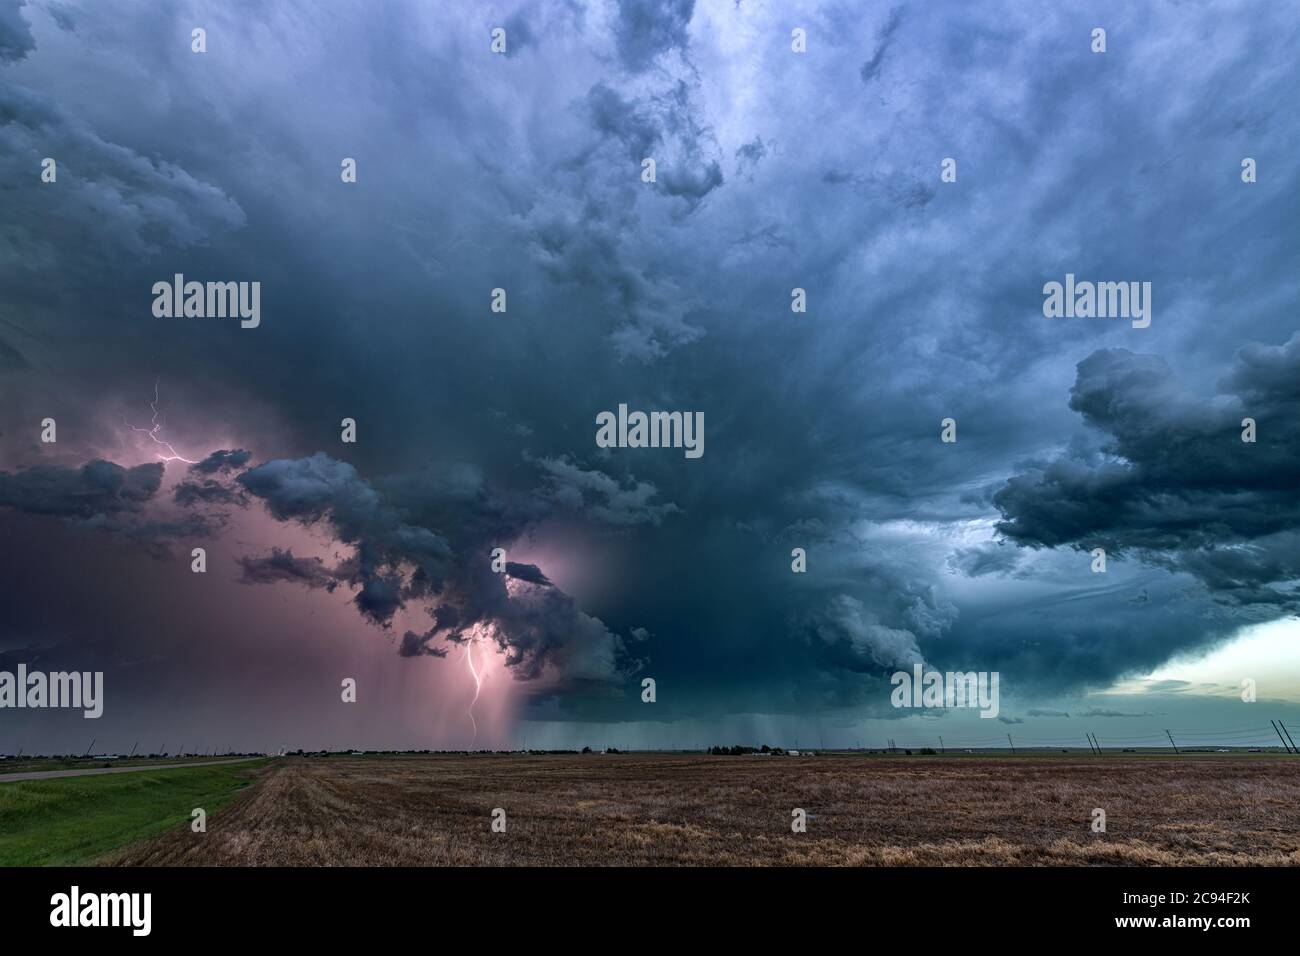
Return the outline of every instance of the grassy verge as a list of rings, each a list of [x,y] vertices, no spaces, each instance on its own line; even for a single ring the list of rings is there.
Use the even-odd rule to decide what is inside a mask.
[[[74,770],[144,766],[162,766],[171,764],[196,763],[235,759],[239,755],[187,756],[152,757],[147,755],[138,757],[109,759],[99,758],[25,757],[16,759],[12,757],[0,761],[0,783],[5,782],[5,775],[18,773],[63,770]]]
[[[252,770],[265,761],[227,765],[6,783],[0,783],[0,866],[76,865],[89,863],[113,849],[156,834],[168,828],[190,820],[193,808],[201,807],[210,815],[253,781]]]

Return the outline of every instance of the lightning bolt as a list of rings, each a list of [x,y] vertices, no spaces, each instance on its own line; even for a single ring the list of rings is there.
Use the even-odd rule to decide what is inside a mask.
[[[124,420],[125,424],[134,431],[146,434],[157,444],[167,451],[167,456],[157,452],[157,457],[164,462],[177,460],[190,464],[197,464],[197,462],[188,459],[178,454],[170,443],[159,438],[158,433],[165,423],[165,417],[160,421],[158,407],[160,378],[156,378],[155,385],[155,398],[151,404],[152,416],[150,429],[134,426]]]
[[[467,709],[467,714],[473,726],[473,735],[471,746],[477,739],[477,724],[473,714],[473,708],[479,697],[481,690],[481,676],[474,664],[472,655],[473,641],[466,642],[466,652],[465,657],[469,670],[473,677],[475,685],[474,696]]]

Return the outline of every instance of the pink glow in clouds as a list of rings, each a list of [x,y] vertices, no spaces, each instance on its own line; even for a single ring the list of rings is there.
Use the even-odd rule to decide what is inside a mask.
[[[342,745],[357,746],[344,741],[363,739],[375,747],[397,747],[394,737],[417,749],[509,748],[515,693],[499,645],[473,629],[463,652],[453,646],[446,657],[401,658],[396,649],[403,632],[427,630],[431,620],[423,608],[410,605],[396,613],[387,629],[367,622],[356,609],[353,590],[343,583],[332,593],[323,588],[309,589],[293,583],[241,584],[238,557],[264,557],[273,548],[292,551],[295,557],[318,558],[329,568],[354,558],[353,549],[331,538],[324,524],[311,527],[275,521],[256,503],[234,513],[224,535],[207,545],[209,577],[218,576],[213,588],[229,596],[229,607],[241,618],[252,612],[264,616],[278,638],[279,649],[295,660],[295,668],[308,665],[319,681],[318,719]],[[345,676],[358,680],[357,704],[339,703],[340,683]],[[472,650],[474,672],[459,658]],[[300,674],[281,673],[281,678],[300,682]]]
[[[355,558],[352,547],[334,539],[326,521],[310,527],[273,519],[256,499],[245,507],[183,508],[173,498],[176,487],[190,476],[187,462],[200,461],[218,449],[251,448],[230,426],[208,424],[175,396],[163,377],[155,406],[152,381],[146,384],[141,402],[106,406],[92,435],[83,428],[38,451],[37,461],[77,466],[99,457],[127,467],[163,462],[162,488],[138,517],[182,526],[197,513],[210,517],[215,535],[173,539],[173,556],[161,560],[140,550],[111,559],[130,570],[135,608],[111,624],[118,629],[149,627],[159,660],[189,659],[180,680],[186,686],[175,735],[199,739],[207,726],[242,725],[217,746],[237,745],[252,731],[252,749],[277,748],[282,741],[292,748],[447,749],[509,748],[518,686],[512,679],[500,646],[483,627],[466,633],[470,643],[447,646],[448,656],[401,657],[396,650],[404,631],[427,632],[431,621],[424,608],[412,604],[397,612],[387,628],[364,620],[353,602],[354,589],[342,582],[333,591],[296,582],[242,583],[241,557],[265,557],[275,548],[334,567]],[[207,550],[207,573],[190,572],[190,550],[198,546]],[[343,703],[340,682],[349,677],[357,681],[357,702]],[[129,552],[131,541],[103,542],[104,547]],[[274,428],[262,423],[260,440],[274,439]],[[239,719],[230,719],[230,699],[238,700]]]

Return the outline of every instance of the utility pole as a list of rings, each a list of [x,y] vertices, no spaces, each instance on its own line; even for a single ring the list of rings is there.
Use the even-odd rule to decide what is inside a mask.
[[[1165,731],[1170,740],[1171,744],[1176,754],[1181,753],[1178,749],[1170,731],[1167,728]]]
[[[1011,746],[1012,755],[1015,756],[1015,750],[1013,741],[1010,734],[1007,734],[1007,738]]]
[[[1300,747],[1296,746],[1288,730],[1281,720],[1276,721],[1291,743],[1295,753],[1300,754]]]
[[[1287,740],[1283,737],[1282,732],[1278,727],[1276,721],[1271,720],[1270,722],[1273,728],[1281,740],[1287,753],[1292,753],[1291,747],[1288,744]]]

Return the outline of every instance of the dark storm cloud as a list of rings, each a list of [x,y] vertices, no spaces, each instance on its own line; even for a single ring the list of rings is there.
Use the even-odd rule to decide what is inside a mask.
[[[593,127],[602,134],[618,141],[624,147],[628,158],[639,164],[642,158],[649,157],[662,136],[658,125],[649,113],[638,109],[635,104],[604,83],[598,83],[588,91],[586,99]]]
[[[223,473],[243,469],[251,459],[251,452],[241,449],[235,450],[222,450],[214,451],[204,459],[190,467],[190,471],[205,474]]]
[[[245,224],[243,209],[218,187],[193,175],[152,143],[127,145],[106,134],[50,92],[68,72],[43,60],[28,21],[45,20],[69,39],[75,36],[74,11],[65,4],[19,5],[6,0],[0,8],[0,178],[4,184],[5,227],[0,237],[0,375],[24,371],[30,376],[22,394],[28,401],[49,384],[47,360],[54,355],[63,367],[82,366],[76,375],[92,393],[95,388],[84,369],[122,371],[125,361],[105,362],[90,349],[65,348],[69,336],[81,341],[103,335],[109,327],[119,351],[140,331],[116,321],[131,298],[118,287],[133,271],[158,269],[154,256],[198,247]],[[121,18],[109,24],[97,24],[90,34],[98,43],[121,28]],[[41,181],[46,158],[54,160],[55,182]],[[108,14],[106,6],[88,9],[90,15]],[[21,415],[19,401],[9,406]]]
[[[625,98],[602,82],[588,92],[587,101],[593,127],[602,134],[618,142],[636,169],[644,158],[655,158],[657,162],[656,182],[665,194],[686,200],[689,209],[694,210],[705,197],[723,184],[723,174],[718,159],[705,156],[712,145],[708,132],[699,126],[692,91],[685,81],[679,81],[663,96],[642,106]],[[662,145],[668,152],[655,152]]]
[[[448,648],[430,646],[430,642],[438,636],[436,629],[422,634],[417,634],[411,631],[405,631],[399,646],[399,655],[403,657],[429,656],[444,658],[448,655]]]
[[[493,57],[455,6],[395,2],[391,20],[341,6],[330,19],[289,0],[222,20],[202,58],[187,48],[193,14],[166,4],[63,3],[71,35],[42,7],[23,7],[0,91],[0,354],[4,454],[23,455],[34,422],[62,401],[72,413],[138,397],[160,373],[170,386],[169,430],[255,449],[267,462],[242,474],[192,472],[177,490],[186,505],[219,512],[240,492],[283,521],[324,523],[356,552],[337,572],[368,621],[427,608],[433,626],[402,647],[443,650],[481,629],[499,629],[520,674],[564,670],[568,686],[614,686],[636,666],[618,634],[650,633],[662,714],[815,713],[833,705],[888,709],[887,671],[908,660],[1002,670],[1009,686],[1051,694],[1099,684],[1212,642],[1271,612],[1294,526],[1275,486],[1295,434],[1265,404],[1286,401],[1287,354],[1246,350],[1236,371],[1221,366],[1245,341],[1284,342],[1295,329],[1296,255],[1292,28],[1280,7],[1243,17],[1210,5],[953,5],[938,17],[828,3],[808,6],[811,52],[792,55],[784,6],[637,2],[586,11],[567,3],[508,3],[512,56]],[[149,283],[174,273],[264,281],[264,322],[251,332],[148,315]],[[1045,321],[1038,290],[1065,274],[1154,280],[1158,313],[1147,335],[1105,323]],[[626,400],[632,407],[704,410],[710,442],[702,460],[593,446],[594,414]],[[1095,361],[1077,410],[1066,392],[1081,359],[1116,348],[1157,354],[1196,388],[1224,379],[1218,399],[1188,397],[1143,362]],[[529,535],[539,570],[573,591],[490,572],[489,553]],[[1141,558],[1093,578],[1071,547],[1101,535]],[[1109,18],[1125,24],[1123,49],[1090,55],[1088,31]],[[635,696],[559,713],[625,719],[644,714]],[[362,423],[347,465],[330,457],[344,415]],[[1188,595],[1194,574],[1244,603],[1217,606]],[[1237,448],[1229,412],[1258,418],[1261,441]],[[1170,399],[1147,426],[1123,401]],[[60,158],[58,187],[37,179],[44,155]],[[937,161],[957,157],[959,182],[939,185]],[[339,183],[339,158],[359,158],[358,183]],[[486,313],[494,287],[509,290],[508,315]],[[1244,155],[1260,158],[1260,182],[1238,181]],[[957,417],[960,442],[941,445],[938,421]],[[793,546],[809,548],[809,572],[790,572]],[[808,290],[809,313],[789,312],[793,287]],[[657,159],[659,183],[639,181],[644,156]],[[1133,472],[1168,489],[1148,495]],[[1015,530],[994,544],[998,516]]]
[[[296,521],[308,526],[327,519],[340,541],[357,547],[358,559],[354,581],[360,585],[355,602],[362,613],[376,623],[386,625],[403,605],[401,563],[409,562],[437,586],[448,570],[451,551],[447,541],[435,532],[403,522],[395,510],[383,504],[378,493],[348,464],[319,453],[307,459],[269,461],[238,475],[237,482],[252,496],[264,501],[271,515],[281,521]]]
[[[597,521],[616,526],[628,526],[647,523],[656,525],[681,510],[671,502],[655,503],[659,491],[652,482],[616,478],[597,469],[586,469],[567,459],[541,459],[536,462],[544,475],[545,486],[541,494],[560,507],[589,516]]]
[[[505,573],[514,578],[536,584],[549,586],[551,583],[536,565],[513,562],[507,562],[505,566]]]
[[[692,204],[696,204],[712,191],[722,185],[723,179],[721,168],[716,161],[710,161],[707,165],[700,167],[687,167],[683,169],[670,168],[662,175],[661,180],[664,191],[669,195],[689,200]]]
[[[520,505],[493,497],[474,470],[446,467],[389,483],[382,492],[360,477],[352,466],[319,453],[307,459],[267,461],[241,474],[236,480],[278,520],[312,525],[325,520],[339,540],[358,549],[355,564],[346,573],[328,572],[329,579],[344,578],[358,588],[355,603],[362,616],[385,627],[410,600],[426,608],[436,627],[422,635],[404,634],[399,651],[404,656],[438,653],[431,641],[464,642],[473,628],[477,638],[494,640],[506,654],[506,664],[518,681],[547,680],[547,692],[585,690],[618,683],[638,662],[625,656],[623,640],[552,584],[537,566],[508,561],[504,575],[492,571],[489,556],[494,546],[522,534],[532,518],[546,514],[544,507]],[[326,581],[326,572],[282,552],[268,560],[244,561],[245,574],[263,582],[273,577],[306,579],[309,586]],[[505,579],[521,582],[515,589],[506,588]]]
[[[38,465],[13,474],[0,472],[0,507],[9,507],[30,513],[85,520],[116,516],[124,512],[138,512],[160,489],[164,466],[160,463],[143,464],[129,469],[98,458],[79,467],[56,465]]]
[[[915,664],[924,662],[913,631],[881,624],[875,611],[868,610],[862,601],[854,597],[841,594],[830,599],[828,610],[814,626],[814,634],[825,650],[827,659],[838,667],[873,673],[911,668]]]
[[[506,653],[506,665],[512,669],[517,680],[531,681],[550,675],[555,678],[554,691],[560,693],[586,692],[605,693],[621,698],[620,683],[640,670],[641,662],[626,655],[624,642],[599,620],[583,612],[573,598],[553,586],[524,584],[521,593],[512,595],[491,589],[479,594],[477,607],[488,610],[483,619],[495,624],[498,643]],[[459,631],[447,634],[449,641],[462,639]],[[489,605],[485,602],[489,595],[497,600]]]
[[[615,34],[619,56],[626,69],[639,72],[650,65],[657,57],[674,48],[685,48],[688,42],[688,28],[695,8],[695,0],[618,0],[618,17]]]
[[[1220,600],[1243,604],[1273,604],[1289,610],[1300,606],[1300,598],[1290,583],[1300,576],[1300,498],[1296,494],[1296,476],[1300,474],[1300,423],[1295,414],[1300,367],[1300,333],[1281,346],[1250,345],[1242,349],[1214,399],[1187,390],[1163,358],[1118,349],[1097,351],[1079,364],[1069,405],[1105,437],[1100,449],[1057,458],[1035,471],[1012,477],[992,499],[1004,516],[998,530],[1017,543],[1037,547],[1102,547],[1118,557],[1132,551],[1145,560],[1194,575]],[[1242,421],[1249,416],[1260,429],[1256,443],[1242,442]]]
[[[295,557],[291,549],[272,548],[270,555],[263,557],[244,556],[237,559],[241,571],[240,582],[248,584],[270,584],[284,582],[299,584],[309,588],[323,588],[331,592],[337,587],[338,581],[334,573],[326,567],[320,558]]]
[[[244,225],[244,212],[216,187],[195,178],[175,164],[154,159],[107,140],[60,108],[48,97],[15,84],[0,84],[0,170],[7,178],[38,177],[44,157],[56,159],[58,180],[43,192],[15,191],[8,196],[10,227],[25,239],[23,251],[0,247],[12,267],[39,268],[55,255],[94,263],[87,240],[104,242],[117,253],[151,257],[164,250],[204,243],[214,235]]]
[[[700,304],[698,295],[688,294],[676,279],[680,268],[675,256],[650,256],[637,228],[642,216],[627,207],[637,188],[669,202],[656,204],[672,226],[690,219],[723,187],[722,152],[702,104],[705,93],[697,72],[687,61],[678,60],[655,71],[654,80],[629,87],[618,79],[595,78],[571,104],[569,112],[584,118],[599,139],[595,144],[575,130],[571,138],[579,148],[567,147],[557,161],[558,177],[552,177],[559,194],[530,202],[523,225],[538,267],[566,294],[565,308],[577,307],[614,325],[607,339],[619,357],[649,364],[698,338],[701,333],[690,317]],[[626,16],[672,23],[675,16],[653,5],[625,7]],[[644,158],[656,162],[656,182],[639,182]],[[682,23],[689,22],[689,9],[681,8]]]
[[[205,479],[198,481],[185,481],[178,484],[173,495],[175,502],[187,508],[197,504],[222,504],[233,505],[243,503],[247,498],[236,489],[213,479]]]
[[[35,48],[35,41],[29,25],[20,13],[24,0],[0,0],[0,64],[19,61]]]
[[[753,141],[744,144],[736,150],[736,157],[744,163],[755,165],[767,154],[767,147],[759,136],[756,136]]]
[[[637,261],[628,236],[620,229],[617,221],[604,218],[608,209],[596,203],[576,217],[566,210],[540,212],[529,236],[541,270],[560,289],[589,301],[594,314],[615,317],[608,338],[619,358],[651,362],[700,337],[702,331],[690,321],[680,293],[669,279]]]
[[[381,513],[378,495],[356,472],[350,464],[333,459],[319,452],[308,460],[273,460],[253,468],[238,477],[238,481],[253,495],[265,501],[271,514],[280,521],[296,520],[309,524],[329,515],[337,521],[347,541],[355,540],[361,530],[375,523],[390,525],[396,522],[390,513]]]
[[[735,157],[737,161],[737,170],[741,175],[752,174],[754,170],[767,154],[770,147],[762,140],[761,136],[755,136],[753,140],[738,147],[735,152]]]
[[[534,530],[556,512],[543,487],[522,494],[491,488],[477,470],[463,466],[444,465],[380,483],[384,497],[411,522],[437,530],[449,540],[453,555],[446,578],[415,590],[435,626],[420,639],[427,649],[435,639],[462,644],[471,633],[494,640],[506,654],[506,663],[517,681],[542,681],[543,693],[575,692],[618,695],[620,685],[641,666],[639,659],[628,653],[623,638],[597,618],[582,611],[575,599],[553,584],[538,566],[507,560],[504,575],[492,571],[492,551]]]
[[[1175,656],[1207,651],[1248,623],[1277,617],[1218,604],[1198,594],[1190,578],[1113,561],[1106,575],[1091,574],[1088,554],[1065,553],[1033,557],[1032,574],[1024,579],[1006,579],[1000,590],[986,577],[980,578],[980,593],[962,602],[961,611],[940,641],[926,646],[927,655],[956,663],[952,666],[1001,672],[1003,694],[1019,695],[1038,705],[1059,704],[1058,695],[1072,695],[1082,689],[1105,689],[1121,678],[1148,674]],[[1142,580],[1151,600],[1141,605],[1131,604],[1132,580]]]
[[[80,466],[38,465],[12,473],[0,472],[0,509],[8,508],[25,514],[55,517],[81,532],[99,532],[131,542],[135,548],[157,560],[171,559],[176,541],[210,537],[219,532],[227,520],[223,514],[161,514],[151,510],[160,489],[165,466],[159,461],[128,468],[97,458]]]
[[[243,449],[214,451],[205,458],[189,467],[188,473],[192,475],[209,476],[217,474],[218,478],[206,477],[184,480],[177,485],[173,495],[175,502],[183,507],[191,507],[197,504],[222,505],[243,505],[247,500],[246,495],[236,486],[222,479],[246,467],[251,460],[251,453]]]

